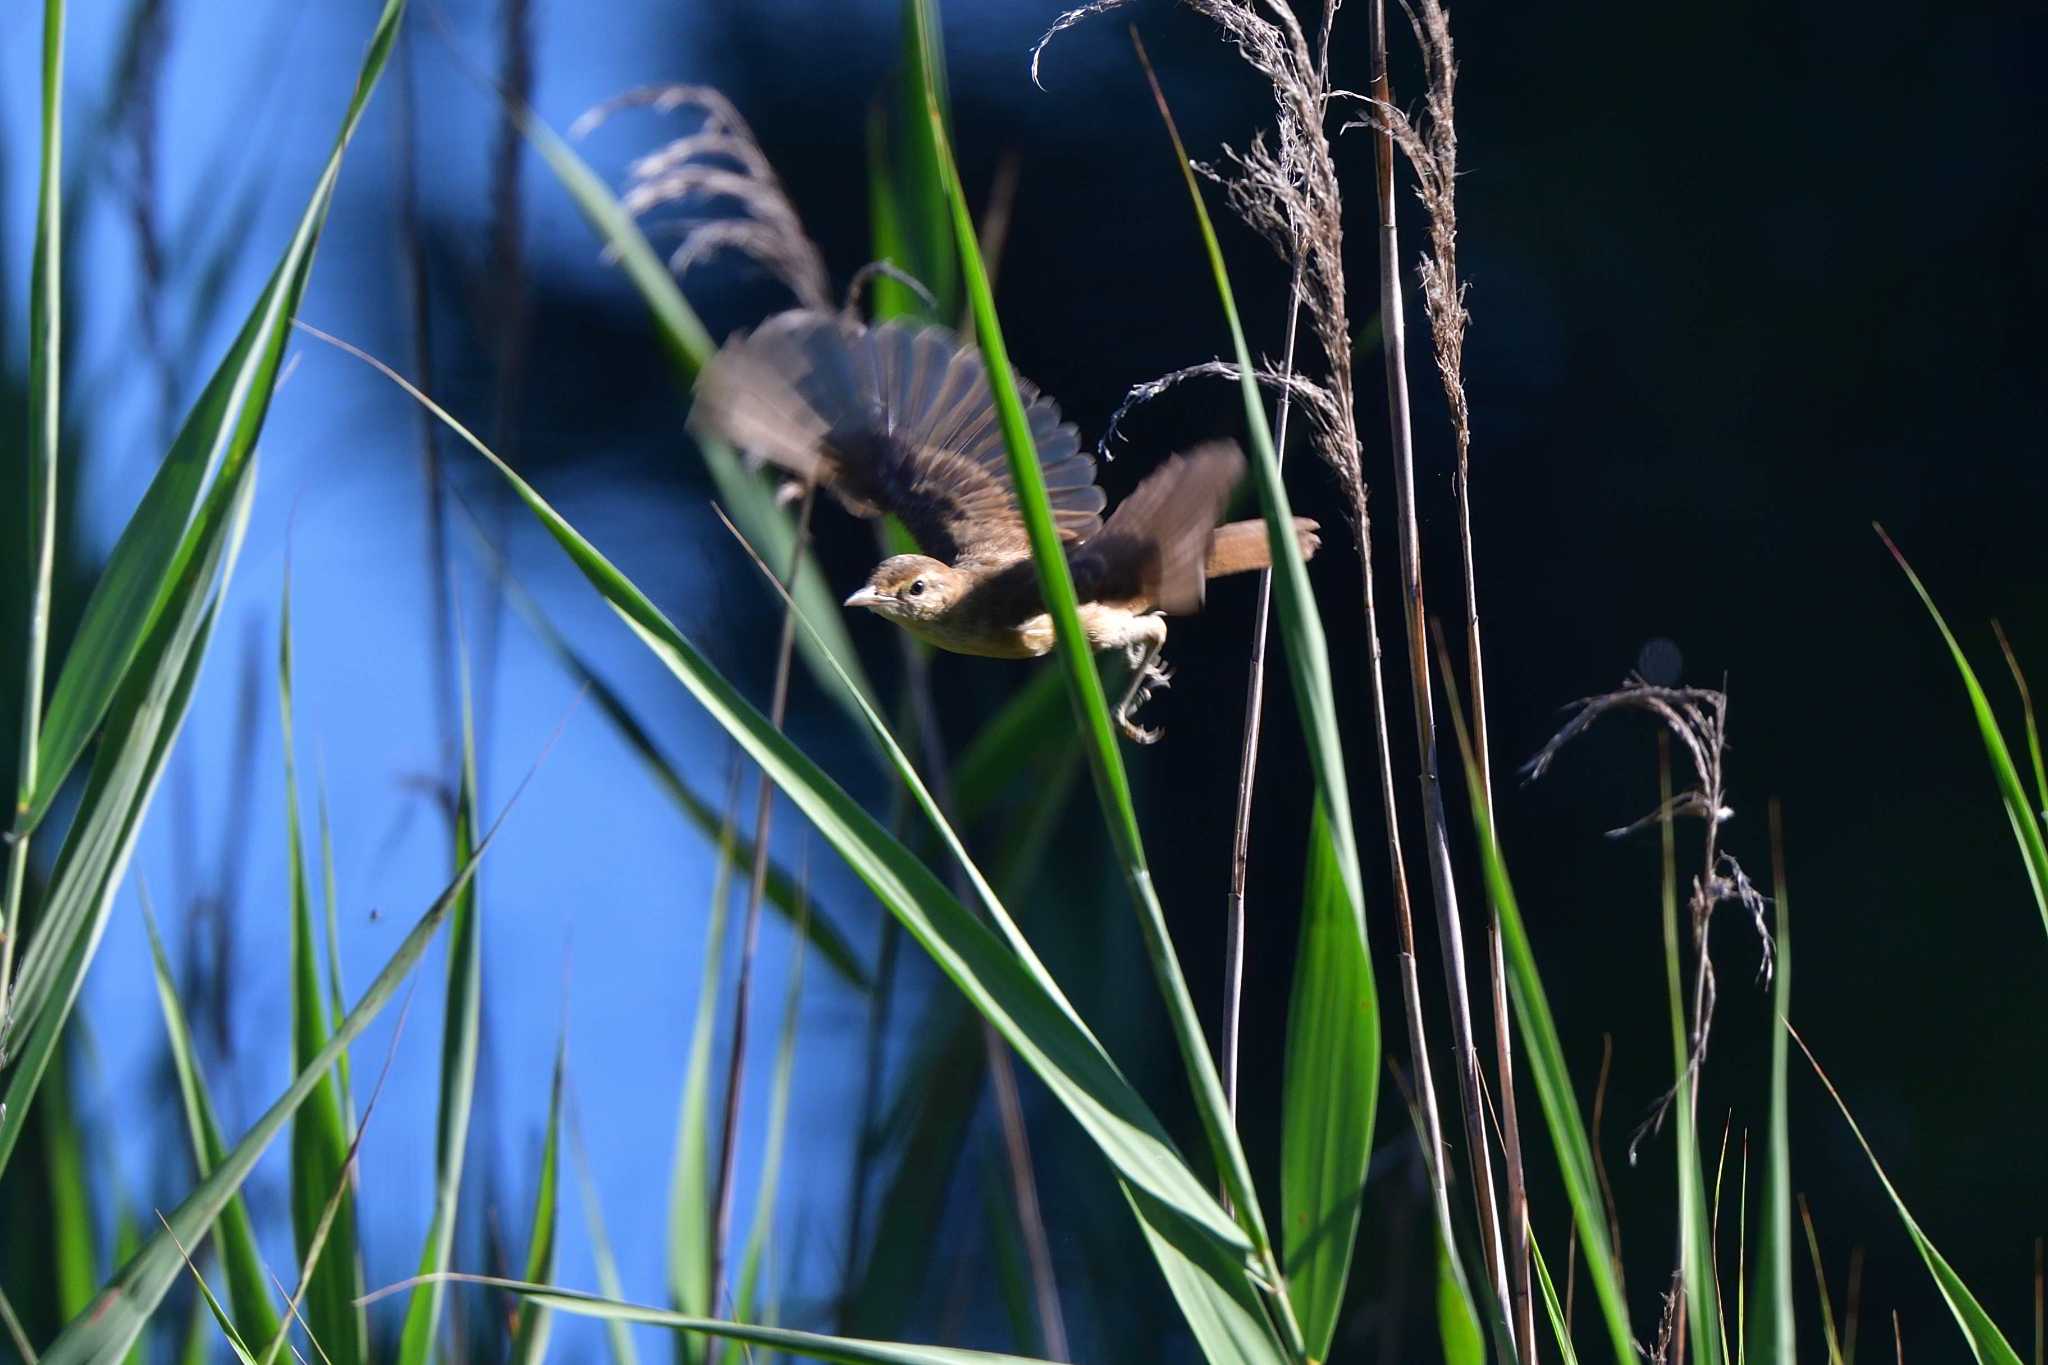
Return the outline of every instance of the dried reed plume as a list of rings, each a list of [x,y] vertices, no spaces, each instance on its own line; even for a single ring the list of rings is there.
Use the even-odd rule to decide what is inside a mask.
[[[1687,901],[1696,956],[1686,1075],[1664,1095],[1629,1144],[1631,1161],[1643,1135],[1658,1128],[1680,1088],[1694,1089],[1705,1054],[1718,990],[1709,950],[1709,931],[1712,914],[1721,904],[1738,903],[1750,912],[1763,951],[1759,979],[1768,982],[1772,967],[1773,946],[1765,916],[1767,902],[1734,857],[1720,848],[1721,828],[1735,815],[1726,798],[1727,694],[1720,690],[1654,686],[1633,675],[1618,690],[1576,702],[1572,717],[1523,768],[1530,781],[1546,774],[1562,748],[1607,715],[1634,710],[1651,715],[1684,749],[1694,772],[1694,783],[1642,817],[1607,833],[1617,839],[1679,817],[1697,817],[1704,825],[1701,869],[1692,879]]]
[[[723,94],[705,85],[670,84],[633,89],[591,109],[574,121],[569,136],[581,139],[621,110],[644,108],[667,114],[684,108],[699,115],[698,128],[632,161],[620,202],[630,215],[643,218],[660,209],[688,205],[698,211],[685,219],[681,241],[669,257],[669,268],[680,277],[714,255],[731,251],[749,258],[784,284],[804,307],[830,307],[829,277],[821,254],[806,232],[783,186],[746,121]],[[721,205],[738,210],[714,215],[708,210]]]

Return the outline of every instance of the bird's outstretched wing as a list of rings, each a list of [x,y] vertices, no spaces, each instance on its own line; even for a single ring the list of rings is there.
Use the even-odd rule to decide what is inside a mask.
[[[1085,601],[1128,602],[1174,614],[1189,614],[1202,607],[1211,535],[1245,469],[1245,458],[1234,441],[1208,443],[1165,460],[1116,508],[1100,532],[1069,552],[1077,593]]]
[[[821,484],[858,516],[897,515],[925,552],[948,562],[1009,559],[1028,552],[1028,538],[1017,507],[1002,436],[980,352],[945,328],[892,322],[871,329],[842,315],[803,309],[781,313],[727,343],[699,376],[692,427],[720,437],[760,460]],[[1094,481],[1095,461],[1080,452],[1076,428],[1062,421],[1056,404],[1020,378],[1018,382],[1059,532],[1072,542],[1098,531],[1105,497]]]

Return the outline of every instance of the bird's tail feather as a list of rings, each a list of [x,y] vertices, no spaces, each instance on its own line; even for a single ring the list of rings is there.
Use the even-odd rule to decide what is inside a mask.
[[[1264,520],[1246,520],[1219,526],[1212,533],[1209,541],[1206,572],[1211,577],[1271,568],[1272,561],[1267,528]],[[1312,557],[1320,546],[1319,523],[1309,518],[1296,516],[1294,520],[1297,539],[1304,559]]]

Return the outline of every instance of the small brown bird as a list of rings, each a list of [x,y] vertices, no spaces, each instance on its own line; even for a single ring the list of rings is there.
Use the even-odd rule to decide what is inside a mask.
[[[729,341],[700,375],[691,426],[830,491],[847,509],[862,517],[897,516],[925,553],[890,556],[844,604],[870,609],[937,647],[957,653],[1000,658],[1041,657],[1055,646],[1055,629],[1044,606],[981,353],[945,328],[893,322],[870,328],[847,315],[800,309],[779,314]],[[1090,643],[1096,651],[1124,650],[1134,675],[1115,712],[1120,729],[1134,741],[1150,744],[1160,735],[1133,722],[1131,712],[1170,677],[1157,660],[1167,633],[1165,617],[1200,610],[1208,577],[1266,568],[1271,560],[1265,524],[1256,520],[1215,525],[1246,464],[1236,444],[1218,441],[1169,458],[1104,520],[1105,497],[1073,425],[1062,421],[1056,404],[1020,378],[1019,387]],[[1297,517],[1296,530],[1304,556],[1319,548],[1316,522]]]

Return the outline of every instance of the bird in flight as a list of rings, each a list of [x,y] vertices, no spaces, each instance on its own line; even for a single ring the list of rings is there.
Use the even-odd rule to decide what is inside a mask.
[[[897,516],[923,552],[885,558],[844,605],[869,609],[942,650],[995,658],[1037,658],[1054,648],[1055,629],[1044,605],[981,352],[943,327],[891,321],[871,328],[844,314],[796,308],[728,341],[699,377],[690,425],[802,480],[820,485],[858,517]],[[1159,660],[1169,617],[1199,611],[1208,578],[1270,567],[1270,548],[1263,520],[1216,525],[1246,464],[1235,442],[1214,442],[1170,457],[1104,519],[1106,499],[1073,424],[1062,422],[1057,404],[1020,378],[1018,386],[1079,602],[1079,617],[1094,651],[1123,650],[1134,672],[1114,715],[1122,732],[1136,743],[1152,743],[1160,732],[1137,725],[1131,713],[1171,676]],[[1318,549],[1317,522],[1296,517],[1295,531],[1305,557]]]

